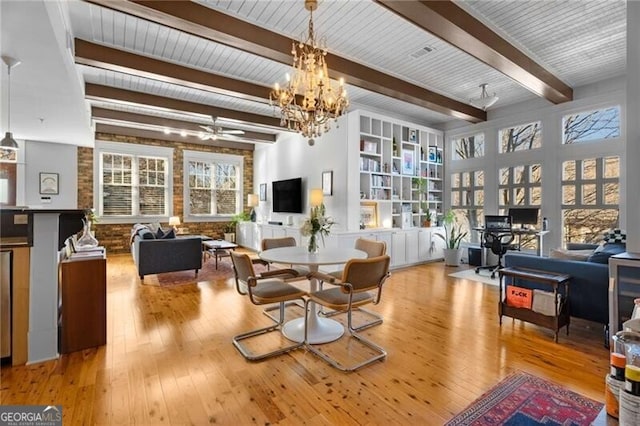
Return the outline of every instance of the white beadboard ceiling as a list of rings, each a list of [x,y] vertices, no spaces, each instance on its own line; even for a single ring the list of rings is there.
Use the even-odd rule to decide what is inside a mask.
[[[489,83],[489,92],[495,92],[500,99],[493,109],[536,98],[533,94],[503,74],[408,22],[372,0],[320,0],[314,19],[315,28],[332,53],[465,103],[479,95],[479,83]],[[454,0],[457,4],[573,88],[624,75],[626,64],[626,2],[616,0],[544,0]],[[51,2],[35,0],[30,2],[1,2],[3,24],[18,15],[33,15],[35,4],[46,5],[50,22],[33,22],[33,26],[53,25],[52,3],[57,4],[70,36],[88,41],[266,86],[283,81],[289,66],[128,15],[78,0]],[[270,116],[279,115],[268,103],[253,101],[82,65],[75,65],[82,81]],[[309,15],[302,0],[197,0],[200,4],[294,39],[306,36]],[[347,86],[352,109],[365,109],[423,124],[438,127],[456,119],[415,105],[357,87]],[[53,50],[53,45],[8,33],[9,25],[2,25],[3,54],[8,54],[5,42],[36,44],[44,52]],[[28,106],[19,105],[12,117],[12,128],[23,129],[21,110],[28,111]],[[18,69],[12,76],[17,91],[28,90],[29,84],[22,80]],[[65,114],[61,105],[58,111],[54,108],[47,120],[55,120],[55,114]],[[411,55],[426,47],[433,50],[416,58]],[[21,66],[47,68],[47,64],[26,63]],[[121,110],[125,107],[100,103],[101,107]],[[61,89],[58,81],[50,90],[53,95]],[[65,84],[73,84],[75,76],[69,76]],[[47,89],[40,89],[42,98],[47,98]],[[142,112],[132,107],[126,107],[131,112]]]

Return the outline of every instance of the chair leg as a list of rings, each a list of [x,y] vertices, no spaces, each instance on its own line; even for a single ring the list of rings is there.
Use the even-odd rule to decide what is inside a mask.
[[[252,361],[259,361],[274,356],[279,355],[298,348],[304,345],[304,342],[296,343],[279,348],[273,351],[261,354],[254,354],[247,349],[240,341],[275,331],[279,331],[284,322],[285,302],[280,302],[278,307],[280,311],[280,320],[273,325],[237,335],[233,337],[233,343],[236,348],[242,355],[246,359]],[[299,300],[304,302],[304,299],[297,299]],[[294,302],[286,302],[290,304]]]
[[[357,327],[352,328],[356,331],[361,331],[374,326],[379,325],[383,323],[383,318],[378,314],[372,311],[361,308],[353,308],[365,314],[372,319],[371,321],[367,321]],[[336,310],[332,311],[322,311],[318,312],[325,317],[329,317],[334,316],[338,314],[345,313],[345,311],[340,311]]]
[[[352,326],[351,310],[347,312],[348,318],[348,329],[350,333],[350,337],[354,338],[377,353],[374,356],[363,361],[352,365],[347,366],[342,364],[333,358],[324,353],[308,342],[308,321],[309,309],[308,305],[311,299],[307,299],[305,303],[305,335],[304,342],[306,349],[326,362],[335,368],[347,372],[351,372],[377,361],[386,358],[387,354],[383,348],[362,336],[356,333],[356,331]]]

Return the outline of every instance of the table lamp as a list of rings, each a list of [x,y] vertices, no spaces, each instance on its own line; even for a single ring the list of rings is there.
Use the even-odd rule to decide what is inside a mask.
[[[309,202],[311,207],[317,207],[323,204],[323,194],[322,189],[316,188],[315,189],[311,189],[310,194],[310,200]]]
[[[255,207],[259,205],[259,201],[258,196],[257,194],[248,194],[247,197],[247,205],[252,208],[250,215],[250,219],[252,222],[256,222],[256,216]]]
[[[179,216],[171,216],[169,220],[169,226],[173,227],[174,231],[177,233],[178,231],[177,226],[179,226],[181,222]]]

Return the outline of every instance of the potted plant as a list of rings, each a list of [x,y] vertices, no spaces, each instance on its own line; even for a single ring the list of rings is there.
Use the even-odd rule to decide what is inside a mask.
[[[444,234],[440,233],[435,233],[435,235],[442,239],[445,243],[444,257],[446,266],[459,266],[461,256],[460,253],[460,244],[462,240],[467,234],[467,232],[462,232],[462,225],[458,224],[453,210],[448,210],[444,215],[442,219],[444,230]]]
[[[423,226],[426,227],[431,227],[432,215],[431,211],[427,209],[429,208],[428,207],[426,203],[421,204],[424,214]]]
[[[235,243],[236,237],[236,231],[238,222],[246,221],[250,220],[250,215],[244,211],[233,216],[230,222],[226,224],[223,231],[224,233],[224,240],[230,242]]]

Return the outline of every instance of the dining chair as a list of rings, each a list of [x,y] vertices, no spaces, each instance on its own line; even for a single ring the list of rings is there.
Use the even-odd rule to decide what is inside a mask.
[[[389,276],[390,257],[386,255],[363,259],[352,259],[346,264],[340,282],[332,283],[332,288],[325,289],[310,293],[305,303],[305,345],[308,350],[333,366],[343,371],[353,371],[386,357],[387,353],[383,348],[359,334],[352,324],[352,310],[367,304],[378,304],[381,299],[383,285]],[[367,359],[348,366],[323,352],[314,345],[310,344],[308,340],[309,304],[312,302],[337,311],[346,312],[347,316],[347,328],[351,336],[372,350],[376,354]]]
[[[261,244],[261,251],[278,248],[287,247],[294,247],[298,245],[294,237],[278,237],[276,238],[266,238],[262,239]],[[300,267],[293,267],[292,264],[289,268],[297,272],[300,279],[306,279],[306,276],[309,272],[308,268]],[[253,263],[259,263],[265,266],[270,270],[271,263],[261,259],[256,259]]]
[[[277,237],[275,238],[265,238],[261,240],[261,251],[284,247],[294,247],[298,245],[294,237]],[[301,267],[297,266],[289,265],[288,271],[292,271],[292,275],[284,280],[286,281],[292,281],[307,280],[308,268]],[[279,306],[271,306],[264,309],[264,314],[266,315],[276,322],[280,319],[271,313],[273,310],[279,310]],[[254,259],[251,261],[255,264],[260,264],[266,266],[268,271],[270,271],[271,262],[268,262],[262,259]],[[292,301],[285,304],[285,308],[291,306],[296,306],[300,308],[304,308],[304,304],[301,304],[297,301]]]
[[[386,254],[386,243],[383,241],[372,240],[363,238],[358,238],[355,242],[355,249],[363,251],[367,253],[367,258],[378,257]],[[362,312],[372,319],[353,329],[360,331],[373,326],[381,324],[383,320],[382,316],[374,312],[361,308],[356,308],[361,312]],[[323,289],[323,281],[327,280],[333,283],[338,282],[342,277],[345,269],[341,269],[326,274],[334,279],[329,279],[329,277],[318,274],[314,276],[319,279],[319,288]],[[334,311],[321,311],[320,314],[326,317],[337,315],[344,312],[332,310]]]
[[[239,294],[247,296],[254,305],[279,304],[280,316],[276,323],[270,326],[240,334],[233,337],[233,344],[246,359],[252,361],[261,360],[284,353],[302,346],[304,342],[296,342],[290,345],[282,346],[275,350],[260,354],[252,353],[241,341],[272,332],[280,332],[284,320],[285,302],[292,301],[299,301],[304,303],[306,292],[287,283],[284,278],[293,277],[294,271],[285,269],[274,271],[267,271],[259,276],[254,272],[252,260],[247,254],[232,252],[231,257],[235,275],[236,288]]]

